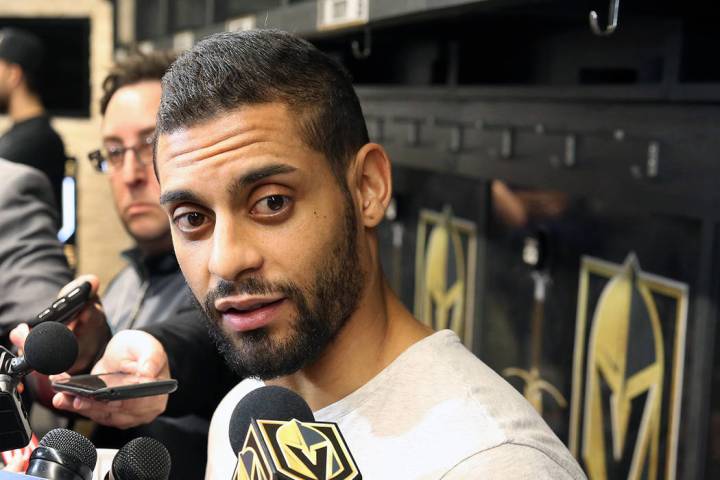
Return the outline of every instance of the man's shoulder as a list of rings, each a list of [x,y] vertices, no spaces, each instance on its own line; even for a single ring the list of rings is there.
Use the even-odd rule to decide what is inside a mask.
[[[573,464],[574,460],[567,449],[522,395],[463,345],[455,334],[449,331],[438,332],[413,346],[400,357],[387,373],[358,404],[357,408],[337,421],[350,429],[355,429],[369,421],[373,424],[370,428],[376,437],[398,436],[422,450],[422,445],[436,445],[425,454],[436,452],[437,469],[449,468],[464,458],[508,444],[526,445],[537,449],[550,458]]]
[[[30,201],[35,202],[42,202],[54,208],[54,202],[51,192],[51,187],[49,181],[44,173],[32,167],[19,163],[0,158],[0,204],[5,205],[12,203],[21,203]]]
[[[407,396],[415,396],[419,390],[436,398],[441,398],[463,400],[469,408],[481,408],[491,415],[502,413],[506,410],[515,411],[534,411],[517,390],[461,343],[456,334],[447,329],[436,333],[419,342],[398,358],[391,376],[391,381],[401,387]]]
[[[48,180],[42,172],[32,167],[2,158],[0,158],[0,182],[1,182],[7,185],[18,185],[18,182],[22,182],[22,184],[48,184]]]
[[[483,450],[463,459],[443,476],[443,480],[499,479],[512,480],[586,480],[586,476],[572,457],[563,453],[556,453],[525,444],[508,442],[487,450]]]

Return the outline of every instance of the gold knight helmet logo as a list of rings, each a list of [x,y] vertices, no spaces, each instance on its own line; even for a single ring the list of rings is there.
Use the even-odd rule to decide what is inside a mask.
[[[474,316],[476,267],[477,257],[477,230],[474,223],[454,216],[450,207],[446,206],[443,213],[422,209],[418,225],[416,257],[415,299],[414,310],[418,319],[435,330],[450,329],[456,332],[466,346],[472,347]]]
[[[361,480],[362,476],[336,424],[328,422],[301,422],[294,419],[288,421],[253,419],[238,459],[238,464],[234,478],[238,480],[269,480],[273,479],[300,480]]]
[[[664,368],[664,343],[658,311],[650,291],[638,278],[639,268],[635,256],[630,256],[619,274],[615,275],[602,291],[595,310],[588,346],[582,456],[591,479],[602,480],[609,478],[607,447],[611,439],[612,460],[617,463],[626,458],[630,459],[627,478],[631,480],[645,478],[652,480],[657,478]],[[633,450],[629,451],[632,445],[627,445],[629,424],[635,407],[642,411]],[[608,429],[611,438],[607,440]]]
[[[341,464],[332,442],[321,432],[296,420],[291,420],[278,429],[276,435],[280,448],[289,468],[297,473],[313,479],[321,480],[326,478],[331,479],[342,472]]]

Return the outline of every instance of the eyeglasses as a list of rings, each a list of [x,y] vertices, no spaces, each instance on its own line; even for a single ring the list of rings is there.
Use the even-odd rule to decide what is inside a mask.
[[[154,132],[141,138],[139,144],[134,146],[126,146],[119,144],[112,144],[103,146],[102,148],[89,153],[88,158],[97,171],[104,173],[113,173],[122,169],[126,152],[130,150],[134,153],[134,158],[140,166],[146,166],[152,163],[153,157]]]

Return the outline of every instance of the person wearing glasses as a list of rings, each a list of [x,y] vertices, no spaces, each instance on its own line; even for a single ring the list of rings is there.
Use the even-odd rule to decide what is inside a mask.
[[[180,344],[183,353],[178,360],[161,366],[146,362],[138,367],[137,373],[149,377],[156,377],[155,369],[167,370],[183,380],[169,402],[157,405],[152,401],[160,396],[133,400],[148,405],[142,418],[126,416],[121,412],[111,419],[95,419],[98,424],[90,438],[98,448],[119,448],[132,439],[141,436],[149,436],[160,441],[167,447],[172,459],[172,479],[193,480],[202,478],[205,466],[209,421],[217,404],[240,379],[225,363],[206,330],[195,328],[202,324],[201,315],[185,283],[174,254],[168,218],[159,205],[159,185],[152,166],[154,131],[161,93],[161,78],[175,57],[167,51],[147,54],[135,53],[115,65],[103,82],[103,95],[100,102],[102,121],[102,146],[88,155],[93,167],[109,179],[116,210],[124,227],[134,241],[135,246],[121,254],[129,264],[113,278],[99,301],[89,303],[70,323],[80,345],[79,359],[67,373],[72,374],[104,371],[95,363],[112,337],[128,334],[149,332],[168,349]],[[89,281],[95,298],[100,288],[98,276],[84,274],[65,286],[60,293],[67,293],[81,282]],[[27,324],[21,324],[9,336],[15,346],[22,348],[28,332]],[[200,377],[214,386],[212,390],[192,388],[198,364],[208,370]],[[77,396],[72,401],[79,409],[85,400]]]
[[[173,251],[168,218],[159,203],[160,188],[152,166],[154,131],[161,93],[161,78],[175,56],[167,52],[157,52],[149,54],[134,54],[115,65],[103,83],[103,95],[101,99],[102,127],[102,147],[88,155],[96,170],[107,176],[111,187],[115,207],[124,227],[135,243],[134,247],[122,253],[128,265],[114,277],[102,297],[102,308],[84,309],[78,323],[90,327],[100,325],[104,315],[113,333],[123,330],[145,328],[166,322],[176,325],[186,318],[192,323],[200,322],[200,314],[191,299]],[[213,409],[191,408],[185,406],[180,417],[162,416],[148,424],[127,430],[98,426],[91,438],[97,447],[118,448],[137,436],[150,436],[162,442],[171,451],[173,479],[197,479],[203,476],[207,446],[208,421]],[[204,393],[182,392],[188,395],[188,405],[205,405]],[[96,292],[99,287],[97,277],[87,276],[77,280],[90,280]],[[236,376],[227,380],[227,391],[238,381]],[[78,335],[83,344],[92,335]],[[212,343],[209,338],[204,341],[214,353]],[[175,329],[174,335],[182,335],[181,329]],[[194,410],[199,414],[186,414]]]

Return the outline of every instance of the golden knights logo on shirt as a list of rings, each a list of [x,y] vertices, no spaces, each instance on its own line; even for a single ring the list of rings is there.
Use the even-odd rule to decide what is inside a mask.
[[[299,480],[361,480],[361,475],[353,459],[337,426],[333,423],[265,420],[254,420],[248,432],[243,448],[238,456],[238,464],[233,479],[238,480],[272,480],[276,479]]]
[[[424,323],[436,330],[451,329],[459,336],[468,348],[472,348],[475,298],[475,286],[477,255],[477,244],[476,225],[472,222],[454,217],[450,208],[446,207],[443,213],[426,210],[421,211],[418,225],[415,276],[415,316]]]
[[[637,258],[631,253],[622,266],[589,257],[583,257],[580,276],[573,372],[573,385],[570,426],[570,450],[580,461],[591,480],[637,480],[674,479],[675,475],[688,299],[687,285],[641,271]]]

